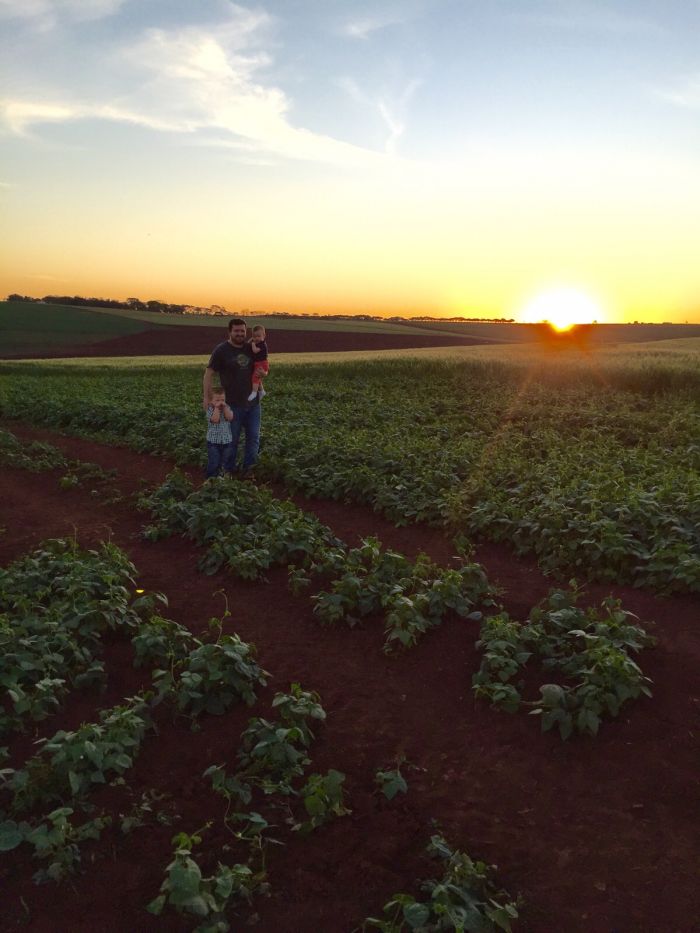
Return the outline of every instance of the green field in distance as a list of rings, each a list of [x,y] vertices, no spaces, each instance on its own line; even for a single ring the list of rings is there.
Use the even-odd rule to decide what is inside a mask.
[[[563,577],[634,584],[667,592],[700,592],[700,371],[697,339],[584,351],[549,352],[546,347],[467,347],[451,358],[432,358],[412,350],[413,358],[381,359],[370,353],[340,365],[308,359],[304,366],[273,365],[267,384],[261,455],[255,475],[311,497],[346,500],[368,506],[397,524],[423,522],[469,538],[506,542],[519,554],[534,554],[543,569]],[[201,465],[205,454],[201,399],[203,358],[190,359],[189,365],[147,365],[141,360],[58,364],[55,360],[0,363],[0,416],[10,419],[24,416],[27,398],[47,398],[33,415],[33,423],[163,456],[184,464]]]
[[[192,327],[209,327],[217,331],[223,331],[229,316],[167,314],[6,301],[0,303],[0,356],[30,355],[100,342],[165,326]],[[448,335],[489,343],[496,341],[502,345],[530,343],[537,337],[536,326],[493,322],[421,322],[415,325],[378,321],[320,319],[246,315],[249,323],[260,323],[272,330],[294,330],[394,335],[414,337]],[[700,324],[608,324],[597,326],[590,331],[591,343],[597,345],[625,344],[652,341],[695,338],[700,337]],[[395,354],[405,352],[388,350],[375,352]]]

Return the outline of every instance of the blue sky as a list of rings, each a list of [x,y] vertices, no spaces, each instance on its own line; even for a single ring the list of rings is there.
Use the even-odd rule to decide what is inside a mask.
[[[4,47],[0,65],[1,205],[16,242],[0,280],[10,290],[42,291],[39,282],[56,283],[54,290],[153,288],[173,293],[189,286],[194,300],[283,306],[366,310],[371,303],[389,311],[456,313],[457,306],[498,316],[540,288],[562,283],[593,292],[618,317],[684,318],[700,305],[700,286],[692,244],[700,230],[700,2],[501,0],[479,3],[444,0],[281,2],[246,5],[217,0],[0,0]],[[112,217],[113,250],[96,254],[85,231],[106,215]],[[252,256],[237,218],[246,224],[258,251]],[[159,248],[143,243],[147,225]]]

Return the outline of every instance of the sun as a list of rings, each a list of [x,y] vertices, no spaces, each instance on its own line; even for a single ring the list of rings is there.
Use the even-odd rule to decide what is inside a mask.
[[[538,323],[546,321],[557,331],[565,331],[577,324],[587,324],[604,320],[606,315],[601,305],[586,293],[570,287],[558,287],[549,289],[538,294],[524,304],[518,313],[518,320],[522,323]]]

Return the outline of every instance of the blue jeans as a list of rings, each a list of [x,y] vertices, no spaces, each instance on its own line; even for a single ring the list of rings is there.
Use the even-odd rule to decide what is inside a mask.
[[[232,454],[231,459],[232,469],[235,469],[239,440],[242,429],[245,433],[245,442],[242,468],[244,471],[250,469],[257,461],[259,448],[261,421],[261,407],[259,403],[249,408],[239,407],[232,407],[235,419],[231,422],[232,442]]]
[[[221,468],[227,473],[233,472],[235,460],[235,452],[233,443],[223,444],[219,444],[207,442],[208,460],[206,470],[206,478],[218,476]]]

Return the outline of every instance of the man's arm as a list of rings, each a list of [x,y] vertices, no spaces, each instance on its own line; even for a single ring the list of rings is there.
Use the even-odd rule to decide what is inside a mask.
[[[232,410],[228,404],[225,404],[223,411],[224,417],[226,421],[230,421],[234,420],[234,414]]]
[[[203,380],[203,390],[202,407],[205,412],[208,407],[213,375],[215,371],[210,367],[206,367]]]

